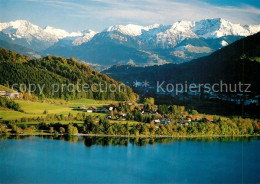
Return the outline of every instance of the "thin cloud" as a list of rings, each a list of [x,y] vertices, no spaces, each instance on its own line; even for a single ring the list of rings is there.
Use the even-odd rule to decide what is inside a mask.
[[[90,18],[97,21],[106,20],[107,25],[102,25],[105,26],[115,24],[126,24],[131,23],[144,25],[157,23],[164,24],[171,24],[176,21],[181,20],[190,20],[194,21],[209,18],[213,18],[222,17],[235,23],[248,24],[259,24],[260,9],[246,4],[242,6],[218,6],[198,0],[193,0],[182,2],[178,1],[160,0],[133,0],[129,1],[113,0],[85,0],[75,1],[49,0],[45,1],[41,0],[25,0],[32,2],[38,2],[48,6],[55,6],[58,8],[69,8],[73,10],[73,13],[68,13],[69,16],[74,17],[78,17],[79,19]]]

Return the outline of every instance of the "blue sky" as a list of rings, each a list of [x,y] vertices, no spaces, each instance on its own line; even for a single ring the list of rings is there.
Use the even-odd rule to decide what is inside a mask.
[[[100,31],[111,25],[120,24],[134,24],[147,25],[156,23],[165,24],[171,24],[176,21],[181,20],[197,20],[209,18],[216,18],[220,17],[228,20],[234,23],[247,24],[260,24],[260,0],[0,0],[0,22],[5,22],[18,19],[25,19],[33,23],[42,27],[49,25],[57,28],[61,28],[70,31],[90,29]]]

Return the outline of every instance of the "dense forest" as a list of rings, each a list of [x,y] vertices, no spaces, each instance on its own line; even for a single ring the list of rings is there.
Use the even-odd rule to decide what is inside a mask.
[[[28,90],[29,83],[41,86],[44,86],[42,95],[40,92],[40,88],[36,88],[34,93],[41,98],[61,98],[67,100],[78,98],[86,98],[102,100],[117,100],[121,101],[130,100],[135,100],[139,97],[131,91],[133,90],[129,87],[119,88],[124,85],[116,81],[106,75],[100,73],[91,68],[87,65],[76,61],[75,58],[66,59],[61,57],[49,56],[39,59],[33,59],[2,48],[0,48],[0,70],[1,74],[0,79],[0,84],[10,87],[14,84],[25,84]],[[72,90],[59,90],[53,94],[53,85],[58,86],[62,86],[62,84],[68,86],[71,84],[81,86],[87,83],[90,87],[93,84],[99,84],[100,82],[103,86],[95,85],[95,90],[76,90],[75,86]],[[109,85],[113,86],[112,90],[106,90]]]

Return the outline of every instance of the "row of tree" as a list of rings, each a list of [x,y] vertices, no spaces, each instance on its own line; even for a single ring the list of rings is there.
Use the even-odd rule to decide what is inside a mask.
[[[24,130],[28,130],[29,127],[32,131],[36,129],[46,131],[52,134],[63,134],[65,133],[71,135],[77,134],[78,132],[86,134],[115,135],[128,135],[138,136],[142,135],[147,136],[162,136],[199,136],[228,135],[249,135],[260,134],[260,122],[256,120],[239,118],[224,120],[219,119],[219,120],[212,122],[191,123],[185,126],[181,126],[174,123],[164,125],[163,123],[158,126],[152,124],[142,123],[138,123],[131,125],[128,123],[120,124],[122,123],[110,123],[107,119],[103,118],[97,119],[92,116],[87,116],[82,126],[75,123],[71,123],[67,125],[64,125],[60,123],[40,123],[37,125],[28,127],[25,125],[18,125],[14,123],[9,123],[5,129],[5,124],[1,124],[0,133],[7,133],[6,129],[11,128],[13,133],[23,133]]]
[[[16,111],[18,111],[22,112],[22,110],[19,104],[20,103],[17,103],[14,101],[5,97],[0,97],[0,107],[2,107],[12,109]]]

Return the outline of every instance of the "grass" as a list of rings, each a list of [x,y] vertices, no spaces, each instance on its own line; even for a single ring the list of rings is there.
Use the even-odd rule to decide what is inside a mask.
[[[79,99],[81,100],[77,100],[69,101],[68,104],[54,104],[48,103],[34,102],[22,100],[15,100],[16,102],[20,104],[21,107],[24,112],[19,112],[4,108],[0,108],[0,119],[5,120],[13,120],[20,119],[24,117],[28,118],[31,117],[44,117],[47,115],[42,113],[46,110],[47,110],[49,115],[50,114],[62,114],[66,116],[71,112],[74,116],[78,113],[83,113],[77,108],[83,105],[87,107],[93,106],[100,107],[113,103],[115,103],[115,101],[101,101],[89,99]],[[104,116],[107,114],[101,113],[86,113],[87,115],[98,116]],[[65,122],[60,122],[66,124],[70,121],[63,121]]]
[[[42,113],[46,110],[47,110],[49,115],[50,114],[58,114],[58,115],[62,114],[66,116],[70,113],[71,113],[75,116],[79,113],[80,113],[84,112],[82,111],[77,108],[83,105],[87,107],[94,106],[99,107],[113,103],[116,103],[116,101],[106,101],[87,99],[79,99],[81,100],[76,100],[70,101],[66,104],[55,104],[38,102],[34,102],[22,100],[16,100],[17,103],[19,103],[21,107],[24,112],[20,112],[0,107],[0,120],[15,120],[23,118],[38,117],[44,117],[47,115]],[[131,125],[137,124],[139,122],[133,121],[124,121],[110,120],[111,123],[117,123],[124,124],[128,122],[130,126]],[[89,113],[85,112],[88,115],[95,116],[95,117],[99,116],[103,117],[107,115],[104,113]],[[67,124],[70,122],[75,122],[73,121],[59,121],[63,124]],[[198,118],[201,118],[206,115],[201,114],[197,114]],[[39,122],[30,122],[31,124],[35,124]],[[222,119],[226,119],[225,117],[221,117]],[[54,121],[50,121],[47,123],[52,122],[56,122]],[[79,123],[79,124],[84,122],[76,122]],[[27,124],[29,123],[24,123]]]
[[[59,105],[36,102],[24,101],[17,101],[19,100],[15,101],[21,105],[21,107],[25,113],[32,114],[43,115],[43,113],[46,109],[48,112],[48,113],[61,114],[67,115],[72,109],[65,105]]]
[[[107,101],[101,100],[85,99],[80,99],[78,100],[73,100],[68,102],[70,103],[66,104],[73,107],[78,107],[82,105],[85,105],[87,107],[95,106],[97,107],[101,107],[105,105],[108,105],[114,103],[119,103],[116,101]]]
[[[128,123],[130,126],[134,125],[139,124],[139,122],[130,120],[122,121],[118,120],[120,121],[114,120],[110,120],[110,123],[115,123],[124,124]]]
[[[8,109],[6,109],[0,108],[0,119],[5,120],[13,120],[20,119],[24,117],[37,117],[37,115],[27,114],[21,112],[15,111]]]
[[[46,123],[60,123],[64,125],[68,124],[69,123],[73,123],[82,124],[85,122],[81,121],[50,121]],[[18,125],[23,125],[21,124],[30,125],[36,125],[40,123],[38,122],[25,122],[23,123],[18,123]]]
[[[69,101],[68,104],[54,104],[48,103],[34,102],[22,100],[15,100],[16,102],[20,104],[21,107],[24,112],[20,112],[12,110],[5,108],[0,108],[0,119],[3,120],[13,120],[20,119],[26,117],[26,118],[35,117],[44,117],[47,115],[42,113],[46,110],[47,110],[49,115],[50,114],[62,114],[66,116],[71,112],[74,116],[78,113],[82,113],[78,107],[84,105],[87,107],[93,106],[100,107],[113,103],[116,103],[116,101],[100,101],[89,99],[79,99],[81,100],[77,100]],[[110,120],[111,123],[117,123],[124,124],[128,122],[130,126],[133,125],[137,124],[139,122],[133,121],[124,121]],[[72,122],[75,123],[81,124],[84,122],[82,121],[49,121],[46,123],[52,123],[50,122],[56,123],[67,124]],[[103,113],[89,113],[85,112],[87,115],[104,117],[107,114]],[[23,123],[18,123],[21,124],[34,125],[40,123],[38,122],[27,122]]]

